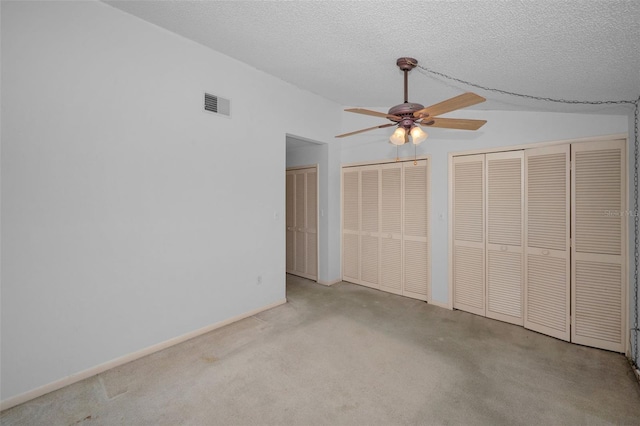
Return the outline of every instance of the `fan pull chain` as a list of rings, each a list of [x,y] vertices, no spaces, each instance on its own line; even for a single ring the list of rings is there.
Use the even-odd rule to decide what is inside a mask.
[[[399,160],[398,149],[398,145],[396,145],[396,157],[395,161],[398,162]]]
[[[417,145],[414,144],[414,165],[415,165],[419,164],[417,162]]]

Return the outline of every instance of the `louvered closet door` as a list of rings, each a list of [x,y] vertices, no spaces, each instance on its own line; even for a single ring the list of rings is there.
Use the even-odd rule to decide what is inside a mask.
[[[486,190],[487,194],[486,205],[487,228],[486,259],[486,316],[514,324],[523,325],[523,251],[524,180],[523,151],[486,154]]]
[[[403,269],[404,273],[403,288],[403,295],[422,300],[427,300],[430,274],[429,238],[428,215],[429,210],[428,199],[428,160],[422,160],[414,164],[414,162],[407,162],[403,164],[404,223],[403,228]]]
[[[343,246],[342,250],[343,264],[343,280],[358,283],[360,280],[360,249],[359,244],[360,238],[360,172],[354,168],[343,169],[343,174],[342,178],[343,182],[342,198],[343,214],[343,231],[342,240]]]
[[[299,170],[295,172],[295,257],[294,272],[297,274],[306,274],[306,258],[305,254],[306,248],[306,234],[304,225],[306,213],[305,212],[305,190],[306,184],[304,171]]]
[[[569,145],[556,146],[525,150],[525,294],[524,327],[568,341],[570,337],[569,292],[570,253],[569,248],[570,189],[569,184]]]
[[[380,226],[381,233],[380,242],[380,289],[391,293],[402,294],[402,223],[403,219],[402,208],[402,163],[381,165],[381,193]]]
[[[379,289],[379,207],[380,167],[377,165],[373,166],[360,167],[360,196],[361,200],[360,204],[361,220],[360,245],[360,263],[361,267],[360,276],[360,284]]]
[[[625,323],[625,246],[626,218],[623,214],[626,208],[625,197],[625,144],[623,140],[602,142],[572,144],[572,195],[573,199],[572,224],[573,245],[572,250],[572,312],[573,324],[571,338],[572,342],[624,353],[625,347],[624,335]]]
[[[305,272],[309,278],[317,279],[317,246],[318,242],[317,237],[317,172],[315,168],[307,170],[305,174],[306,178],[305,203],[305,222],[306,244],[305,260],[306,266]]]
[[[286,273],[293,273],[295,266],[295,176],[294,171],[287,171],[286,174]]]
[[[453,158],[453,263],[454,308],[485,316],[485,246],[484,223],[484,153],[479,155],[463,156]]]

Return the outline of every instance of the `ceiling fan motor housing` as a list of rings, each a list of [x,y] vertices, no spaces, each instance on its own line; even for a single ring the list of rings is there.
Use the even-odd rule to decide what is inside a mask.
[[[400,104],[393,107],[389,110],[388,114],[398,116],[403,118],[399,121],[397,123],[406,128],[410,128],[418,118],[414,117],[414,112],[424,109],[423,105],[416,103],[411,103],[407,102],[407,103]]]

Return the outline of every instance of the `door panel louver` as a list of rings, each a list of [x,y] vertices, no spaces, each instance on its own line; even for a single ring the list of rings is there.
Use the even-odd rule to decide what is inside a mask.
[[[427,182],[427,172],[426,163],[415,165],[411,163],[404,165],[404,234],[408,236],[417,237],[427,237],[427,195],[425,189]]]
[[[485,158],[484,154],[453,158],[453,233],[454,237],[453,246],[453,308],[462,310],[479,315],[485,315],[485,278],[484,193],[484,176]]]
[[[382,169],[382,206],[381,213],[382,217],[381,224],[381,232],[383,233],[400,235],[402,231],[401,226],[402,221],[401,202],[402,191],[401,188],[401,164],[391,168],[386,167]]]
[[[534,247],[561,250],[566,250],[567,220],[568,209],[567,207],[568,193],[567,169],[568,153],[562,152],[544,155],[533,155],[528,158],[528,173],[527,177],[528,187],[528,243],[530,247]]]
[[[414,241],[405,239],[404,244],[404,254],[405,264],[404,269],[405,273],[404,288],[404,294],[413,293],[412,297],[426,299],[428,288],[428,275],[427,260],[428,256],[427,243],[423,241]]]
[[[317,234],[313,233],[307,233],[306,265],[306,273],[310,276],[317,276]]]
[[[362,218],[361,230],[367,232],[378,232],[378,170],[363,170],[361,173],[362,196],[361,200]]]
[[[360,228],[359,215],[359,175],[358,171],[350,171],[348,172],[344,172],[343,179],[343,229],[345,230],[359,232]]]
[[[487,232],[488,243],[516,246],[521,246],[522,242],[521,234],[522,230],[522,158],[500,159],[491,160],[488,155],[487,160],[487,173],[488,181],[487,190],[488,202],[487,223],[488,227]]]
[[[464,241],[483,243],[484,239],[483,185],[483,170],[484,164],[483,159],[462,162],[456,158],[454,165],[455,184],[454,221],[455,225],[454,232],[454,239]]]
[[[622,246],[622,227],[621,214],[615,214],[621,210],[623,196],[620,190],[622,177],[620,168],[622,153],[619,149],[582,152],[578,151],[574,157],[575,171],[575,207],[576,251],[581,252],[620,255]]]
[[[305,233],[296,231],[295,236],[295,248],[296,246],[295,255],[295,267],[294,269],[296,273],[301,274],[306,273],[306,251],[305,253],[306,242]]]
[[[522,323],[522,252],[512,252],[487,250],[487,316],[491,317],[490,313],[511,317],[512,318],[498,318],[504,321],[520,324]]]
[[[525,240],[525,327],[564,340],[570,340],[570,291],[569,214],[570,210],[569,183],[569,145],[556,146],[525,150],[525,221],[526,225]]]
[[[454,308],[463,310],[480,315],[484,315],[484,285],[478,285],[479,277],[484,276],[484,250],[480,248],[458,246],[454,248],[455,263],[462,266],[454,268],[455,291],[454,296]]]
[[[575,270],[577,286],[575,292],[575,332],[576,336],[606,341],[615,344],[614,350],[622,350],[622,320],[621,309],[622,291],[621,287],[622,273],[620,265],[595,262],[577,261]]]
[[[317,228],[317,172],[307,172],[306,175],[306,226],[309,231],[316,232]]]
[[[401,241],[400,239],[386,238],[381,238],[381,261],[380,270],[381,279],[380,283],[382,289],[398,294],[401,294],[402,288],[402,254]]]
[[[625,287],[625,248],[626,218],[621,214],[626,208],[625,162],[624,158],[625,144],[623,140],[604,142],[591,142],[572,145],[572,187],[574,206],[572,213],[572,230],[575,242],[572,248],[572,313],[575,325],[572,331],[573,342],[624,353],[625,347],[626,296]]]
[[[539,255],[528,255],[527,285],[527,320],[529,324],[527,327],[566,340],[565,335],[568,331],[567,310],[568,302],[566,289],[568,288],[566,259]]]
[[[343,234],[343,279],[350,281],[355,280],[359,280],[359,236],[356,234]]]
[[[363,235],[361,238],[361,278],[362,284],[371,286],[377,289],[378,279],[378,237]]]

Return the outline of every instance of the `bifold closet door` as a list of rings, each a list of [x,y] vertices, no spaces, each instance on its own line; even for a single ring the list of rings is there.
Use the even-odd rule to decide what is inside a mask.
[[[343,183],[342,200],[343,212],[342,241],[343,247],[342,251],[343,263],[343,280],[358,283],[360,280],[360,171],[356,168],[343,169]]]
[[[625,264],[626,205],[625,198],[625,144],[623,140],[583,143],[572,145],[572,234],[573,238],[572,251],[572,327],[571,340],[576,343],[621,352],[625,350],[624,332],[626,319]]]
[[[454,290],[453,303],[454,308],[485,316],[485,249],[484,180],[485,154],[453,157],[453,286]]]
[[[523,326],[523,251],[524,180],[523,151],[486,154],[486,233],[487,237],[486,248],[486,316],[495,319]]]
[[[380,290],[402,295],[402,224],[403,220],[402,205],[402,164],[397,162],[392,164],[385,164],[381,166],[381,176],[380,245]]]
[[[304,223],[306,238],[305,263],[305,273],[313,279],[317,279],[318,238],[317,225],[317,187],[318,183],[317,178],[317,169],[313,168],[305,171],[305,214]]]
[[[289,170],[286,173],[286,272],[312,279],[317,279],[317,191],[317,168]]]
[[[529,329],[568,341],[570,337],[570,274],[570,222],[570,181],[569,170],[570,152],[569,145],[554,146],[525,150],[525,269],[524,326]]]
[[[286,273],[293,273],[295,266],[295,181],[295,176],[294,171],[287,171],[286,174]]]
[[[403,164],[403,199],[404,205],[403,210],[404,214],[403,233],[403,268],[404,274],[403,295],[422,300],[427,300],[430,271],[429,234],[429,219],[428,190],[429,186],[428,177],[428,160],[423,160],[416,162],[407,162]]]
[[[303,275],[306,273],[306,233],[304,228],[305,216],[306,218],[305,209],[305,174],[299,171],[295,171],[295,204],[295,229],[294,233],[295,237],[295,249],[294,274]]]
[[[365,166],[360,168],[360,191],[361,197],[360,208],[361,216],[360,221],[361,225],[360,232],[360,284],[375,288],[379,288],[379,251],[380,247],[379,240],[379,212],[380,206],[379,202],[380,176],[380,167],[376,165],[374,166]]]

